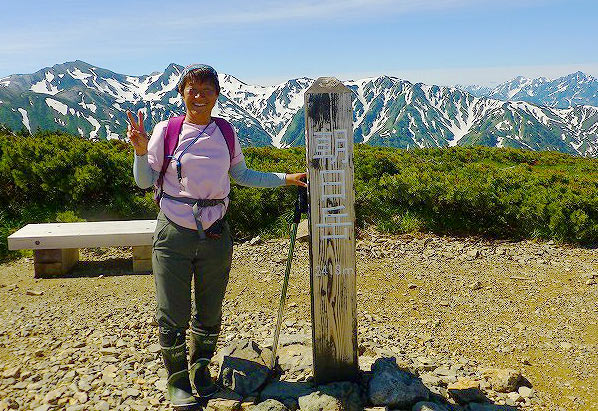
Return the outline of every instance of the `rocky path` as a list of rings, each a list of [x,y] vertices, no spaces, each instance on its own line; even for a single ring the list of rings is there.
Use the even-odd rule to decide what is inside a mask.
[[[521,409],[572,410],[598,410],[598,250],[564,247],[551,243],[490,241],[427,236],[390,237],[368,232],[358,241],[358,294],[360,367],[366,372],[362,381],[364,392],[378,374],[369,372],[377,359],[394,356],[397,369],[406,370],[426,387],[430,399],[443,404],[430,409],[463,409],[468,399],[460,398],[470,388],[496,405],[502,404]],[[69,278],[33,280],[31,260],[25,258],[0,266],[0,409],[135,410],[164,409],[164,372],[161,366],[153,314],[153,278],[149,275],[131,275],[130,251],[114,249],[84,250],[79,266]],[[267,350],[273,329],[289,240],[273,240],[264,242],[237,244],[224,310],[225,319],[219,347],[230,352],[250,339],[257,348]],[[282,378],[290,387],[270,387],[270,394],[256,399],[277,398],[276,390],[310,387],[311,371],[309,280],[306,243],[298,243],[291,277],[280,355]],[[311,410],[326,395],[307,390],[300,400],[281,401],[288,406]],[[212,409],[249,408],[252,398],[233,397],[209,404]],[[371,395],[360,399],[371,407]],[[417,409],[410,404],[399,409]],[[378,362],[380,370],[389,364]],[[466,409],[485,409],[469,405]]]

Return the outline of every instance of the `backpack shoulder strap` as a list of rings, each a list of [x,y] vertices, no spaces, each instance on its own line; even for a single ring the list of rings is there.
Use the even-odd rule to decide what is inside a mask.
[[[180,116],[176,116],[169,119],[164,140],[164,158],[162,167],[161,172],[162,176],[166,171],[170,162],[170,158],[173,154],[178,144],[179,137],[185,117],[184,115]]]
[[[233,161],[235,144],[234,131],[232,126],[229,122],[222,118],[217,117],[213,117],[213,119],[219,128],[223,135],[227,145],[229,152],[230,160]]]

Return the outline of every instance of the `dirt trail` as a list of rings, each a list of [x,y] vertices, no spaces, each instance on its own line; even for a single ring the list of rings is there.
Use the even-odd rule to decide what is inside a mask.
[[[540,242],[504,242],[429,236],[384,236],[369,231],[357,242],[358,282],[359,341],[361,353],[386,351],[468,362],[481,369],[491,367],[514,368],[521,371],[533,385],[536,394],[526,409],[598,410],[598,250],[575,248]],[[132,391],[130,398],[151,409],[158,407],[161,397],[142,394],[159,383],[152,377],[161,366],[147,347],[157,341],[153,323],[153,278],[149,275],[131,275],[130,251],[113,249],[83,250],[82,261],[69,278],[33,280],[31,259],[25,258],[0,266],[0,398],[11,396],[26,410],[41,405],[49,389],[45,385],[58,382],[71,369],[77,370],[79,389],[86,374],[100,373],[101,384],[91,378],[87,401],[98,404],[105,400],[106,365],[125,363],[137,376],[140,393]],[[228,341],[241,329],[262,337],[272,331],[289,240],[273,240],[253,246],[247,243],[235,245],[234,263],[224,309],[225,321],[221,340]],[[296,246],[296,260],[291,274],[285,326],[290,327],[310,319],[309,280],[306,243]],[[250,323],[248,313],[262,312],[263,324]],[[115,383],[122,394],[130,383],[116,379]],[[9,376],[15,365],[20,368],[18,375]]]

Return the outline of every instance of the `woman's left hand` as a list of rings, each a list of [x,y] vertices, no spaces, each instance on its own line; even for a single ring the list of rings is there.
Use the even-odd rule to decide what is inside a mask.
[[[298,173],[294,174],[286,174],[286,179],[285,177],[286,185],[294,185],[302,187],[307,187],[307,182],[306,184],[307,177],[307,173]]]

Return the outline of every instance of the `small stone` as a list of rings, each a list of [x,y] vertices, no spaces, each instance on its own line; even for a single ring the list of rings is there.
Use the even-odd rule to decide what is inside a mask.
[[[82,379],[77,383],[77,385],[78,389],[85,392],[88,392],[93,389],[92,388],[90,384],[86,381]]]
[[[134,388],[126,388],[122,391],[122,395],[123,400],[129,397],[135,397],[139,396],[141,392],[138,389]]]
[[[148,347],[148,351],[151,353],[159,353],[161,350],[161,346],[155,342]]]
[[[27,290],[26,293],[26,295],[35,296],[39,296],[43,295],[43,291],[29,290]]]
[[[116,366],[112,365],[107,365],[102,371],[103,374],[115,374],[118,370],[118,368]]]
[[[466,254],[470,257],[476,259],[474,258],[478,258],[480,255],[480,251],[477,249],[470,249],[472,250],[468,250]]]
[[[524,398],[529,398],[533,396],[534,392],[535,391],[531,388],[525,386],[521,386],[520,388],[519,386],[518,393]]]
[[[56,404],[61,394],[55,390],[51,390],[44,396],[43,401],[44,403],[49,404]]]
[[[517,402],[523,399],[521,395],[516,391],[508,393],[508,398],[510,398],[513,402]]]
[[[413,289],[417,288],[417,285],[413,283],[409,283],[408,286],[409,289]]]
[[[110,356],[118,355],[119,354],[119,350],[117,348],[113,347],[104,347],[100,349],[100,353],[103,355]]]
[[[478,290],[482,288],[482,283],[479,281],[475,281],[469,285],[469,288],[473,290]]]
[[[154,386],[160,391],[165,392],[167,388],[167,381],[163,379],[162,379],[155,381]]]
[[[18,378],[20,374],[21,368],[18,366],[6,370],[2,373],[2,377],[5,378]]]
[[[561,344],[560,342],[560,346],[563,350],[567,351],[573,348],[573,344],[572,344],[568,342],[562,342]]]
[[[94,405],[94,410],[99,411],[109,411],[110,409],[110,404],[106,401],[103,400]]]
[[[78,403],[83,404],[87,402],[88,400],[88,396],[86,392],[76,392],[73,396],[73,397]]]
[[[260,236],[258,236],[253,238],[252,238],[249,243],[249,244],[253,246],[253,245],[257,245],[263,242]]]

